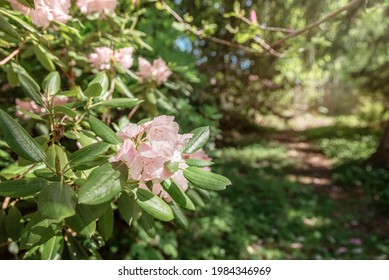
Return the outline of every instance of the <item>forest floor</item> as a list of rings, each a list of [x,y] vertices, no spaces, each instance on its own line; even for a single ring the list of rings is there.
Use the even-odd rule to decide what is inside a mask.
[[[232,186],[219,193],[209,193],[199,192],[196,201],[197,212],[186,212],[189,223],[189,230],[183,230],[172,224],[158,224],[159,232],[158,241],[143,236],[122,258],[155,259],[332,259],[389,259],[389,253],[389,195],[381,191],[389,184],[389,173],[385,170],[376,169],[364,165],[362,161],[374,151],[379,134],[372,130],[362,127],[341,126],[329,122],[320,124],[316,127],[305,127],[301,126],[297,129],[269,130],[251,130],[246,133],[231,132],[229,140],[225,135],[225,145],[212,155],[216,164],[212,168],[214,172],[227,176],[232,182]],[[124,246],[123,239],[118,239],[116,247]]]

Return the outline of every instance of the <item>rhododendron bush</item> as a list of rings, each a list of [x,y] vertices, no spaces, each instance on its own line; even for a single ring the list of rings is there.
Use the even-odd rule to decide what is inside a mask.
[[[146,43],[148,34],[137,30],[135,25],[146,11],[138,1],[94,0],[10,0],[0,6],[0,41],[3,58],[0,63],[6,79],[0,87],[15,103],[0,107],[0,121],[1,149],[11,153],[0,173],[0,197],[2,204],[0,215],[0,244],[7,244],[11,253],[26,258],[56,259],[63,258],[100,258],[99,251],[115,230],[114,219],[122,219],[130,226],[140,226],[151,236],[155,236],[154,219],[186,227],[188,222],[184,211],[196,211],[195,192],[224,190],[230,183],[228,179],[211,171],[212,160],[203,149],[211,134],[208,125],[184,132],[174,116],[162,113],[175,104],[167,93],[173,88],[178,96],[185,82],[182,77],[183,69],[164,59]]]

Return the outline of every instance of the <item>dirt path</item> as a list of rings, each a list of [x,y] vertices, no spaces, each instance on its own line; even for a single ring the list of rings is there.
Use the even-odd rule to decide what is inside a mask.
[[[331,179],[331,173],[332,165],[330,159],[327,158],[323,151],[316,147],[311,143],[300,137],[294,131],[286,131],[288,132],[273,135],[273,139],[281,143],[287,147],[288,151],[287,153],[290,158],[294,159],[298,163],[297,166],[292,169],[288,170],[290,180],[305,185],[314,187],[317,192],[328,195],[335,200],[342,200],[347,199],[350,195],[350,193],[345,192],[344,189],[332,184]]]

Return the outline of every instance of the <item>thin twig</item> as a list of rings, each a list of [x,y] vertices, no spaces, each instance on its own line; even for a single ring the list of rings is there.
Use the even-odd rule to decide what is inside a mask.
[[[281,45],[286,41],[299,35],[314,28],[327,21],[332,19],[338,15],[339,14],[353,7],[363,0],[353,0],[344,6],[327,15],[323,18],[317,21],[312,23],[301,29],[293,32],[289,35],[282,39],[274,43],[271,47],[273,48],[277,47]]]
[[[291,32],[291,29],[287,28],[277,27],[269,27],[265,26],[262,24],[257,23],[252,21],[240,14],[239,13],[238,18],[239,18],[243,21],[248,24],[256,27],[263,30],[268,31],[278,32],[289,33]]]
[[[193,26],[189,24],[179,15],[167,4],[162,0],[160,0],[160,2],[167,12],[171,14],[176,20],[184,25],[186,29],[197,36],[201,38],[207,39],[216,43],[243,50],[250,53],[259,54],[263,54],[252,48],[239,44],[235,43],[219,38],[215,37],[211,35],[205,34],[202,30],[194,28]],[[275,56],[276,51],[272,52],[268,52]],[[270,50],[265,48],[266,52]]]
[[[16,49],[5,58],[4,59],[0,61],[0,66],[2,66],[6,64],[7,63],[18,54],[23,47],[25,43],[26,42],[21,42],[21,43],[18,47],[17,49]]]
[[[7,209],[11,198],[9,197],[5,197],[4,202],[3,200],[2,208],[3,210]]]

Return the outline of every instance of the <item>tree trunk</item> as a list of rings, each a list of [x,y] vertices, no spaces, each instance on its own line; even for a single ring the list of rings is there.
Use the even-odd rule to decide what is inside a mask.
[[[389,121],[387,121],[386,124],[385,130],[380,140],[380,142],[377,149],[375,153],[370,157],[369,162],[370,163],[375,166],[380,167],[388,168],[389,166]]]

